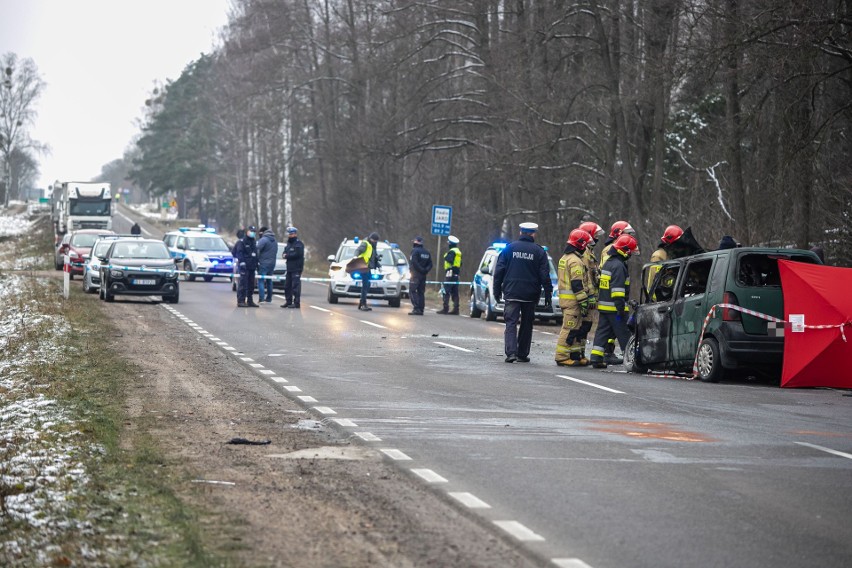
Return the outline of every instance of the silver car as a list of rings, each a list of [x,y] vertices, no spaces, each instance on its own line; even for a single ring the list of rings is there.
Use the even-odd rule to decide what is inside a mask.
[[[378,242],[376,246],[380,261],[381,269],[372,271],[368,298],[386,300],[391,307],[400,307],[403,277],[400,273],[400,267],[407,267],[405,256],[401,252],[395,256],[393,252],[395,249],[385,242]],[[360,298],[361,288],[360,275],[351,275],[346,272],[345,266],[354,256],[359,244],[358,239],[344,239],[341,243],[336,254],[328,256],[330,281],[328,291],[328,303],[337,304],[340,297],[355,298]]]

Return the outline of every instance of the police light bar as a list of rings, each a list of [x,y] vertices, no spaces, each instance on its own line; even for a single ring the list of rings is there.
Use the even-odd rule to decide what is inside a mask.
[[[504,249],[507,245],[507,243],[503,242],[494,242],[493,244],[492,242],[492,247],[499,250]]]

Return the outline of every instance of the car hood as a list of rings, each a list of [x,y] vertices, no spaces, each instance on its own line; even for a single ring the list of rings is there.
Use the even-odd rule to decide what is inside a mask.
[[[143,266],[147,268],[174,268],[175,266],[174,261],[170,259],[108,259],[111,266],[119,266],[133,268],[139,268]]]

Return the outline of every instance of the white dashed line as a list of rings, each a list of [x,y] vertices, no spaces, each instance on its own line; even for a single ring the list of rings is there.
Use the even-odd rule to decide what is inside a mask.
[[[327,313],[334,313],[330,310],[326,309],[316,306],[310,305],[309,307],[316,310]]]
[[[357,424],[353,422],[353,421],[349,419],[345,419],[335,418],[336,419],[331,419],[341,427],[357,427]]]
[[[268,354],[268,357],[277,357],[284,356],[284,354],[276,353],[271,353],[273,354]]]
[[[302,392],[300,388],[296,386],[289,385],[285,385],[283,388],[289,392]]]
[[[270,379],[277,383],[286,383],[289,382],[285,379],[281,377],[277,376],[271,376]]]
[[[274,375],[275,373],[276,372],[268,369],[262,369],[258,371],[264,375]]]
[[[577,558],[555,558],[550,561],[559,568],[592,568],[591,566],[581,560]]]
[[[567,376],[561,375],[557,375],[557,377],[596,388],[609,392],[617,394],[624,394],[624,392],[613,389],[600,385],[575,378]]]
[[[211,341],[218,342],[220,341],[220,338],[216,337],[213,337],[212,334],[209,338]]]
[[[438,341],[436,341],[432,343],[446,347],[464,352],[472,353],[474,351],[464,348],[460,347],[450,344]]]
[[[512,536],[521,541],[527,542],[540,541],[545,541],[544,537],[540,536],[517,521],[494,521],[494,524],[508,533]]]
[[[261,368],[265,367],[261,364],[257,363],[250,363],[250,366],[254,368]]]
[[[321,406],[316,406],[318,407],[313,407],[313,409],[322,414],[327,415],[333,415],[338,413],[329,407]]]
[[[365,320],[358,320],[361,322],[368,325],[379,328],[384,329],[388,329],[388,328],[382,325],[378,324]]]
[[[821,446],[813,444],[802,442],[794,442],[797,444],[803,446],[808,447],[841,457],[852,459],[852,454],[847,453]]]
[[[411,472],[415,474],[421,478],[425,481],[429,483],[446,483],[449,481],[447,479],[430,469],[411,469]]]
[[[235,348],[231,346],[227,345],[222,345],[223,349],[229,351],[235,351]]]
[[[400,461],[411,460],[411,458],[402,452],[396,449],[381,449],[380,451],[392,459],[396,461]]]
[[[550,336],[556,335],[555,333],[544,331],[540,331],[539,329],[539,333],[541,333],[547,335],[552,335]]]
[[[247,357],[241,357],[241,360],[246,362],[250,362],[254,361],[254,359]]]
[[[469,492],[450,492],[449,495],[460,502],[462,504],[469,508],[488,509],[492,507]]]
[[[310,396],[305,395],[296,397],[304,402],[309,402],[313,403],[318,401],[318,400],[311,396]]]
[[[375,442],[382,441],[379,437],[369,432],[354,432],[354,434],[360,438],[365,441],[371,442]]]

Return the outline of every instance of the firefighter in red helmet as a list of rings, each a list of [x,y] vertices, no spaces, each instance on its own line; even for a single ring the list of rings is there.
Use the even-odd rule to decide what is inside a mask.
[[[602,270],[598,293],[599,325],[595,336],[591,353],[591,363],[596,368],[607,368],[607,363],[604,359],[606,342],[612,334],[616,337],[623,353],[629,340],[630,332],[627,326],[629,289],[630,285],[629,272],[625,262],[638,251],[638,243],[632,235],[622,234],[613,244]]]
[[[556,345],[555,360],[559,366],[586,366],[589,362],[585,355],[586,338],[592,326],[591,307],[595,292],[589,267],[584,257],[587,248],[593,241],[592,235],[581,229],[574,229],[570,234],[562,256],[558,264],[558,297],[563,316],[562,328]]]

